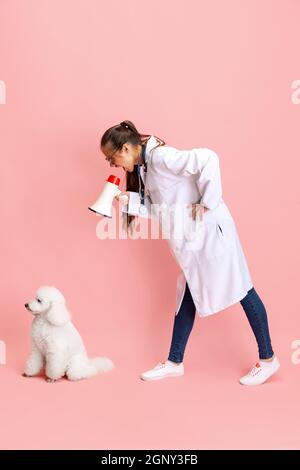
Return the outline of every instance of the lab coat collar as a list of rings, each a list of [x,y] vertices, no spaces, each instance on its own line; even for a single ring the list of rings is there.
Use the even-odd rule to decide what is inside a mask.
[[[157,138],[156,140],[155,136],[151,135],[147,142],[146,143],[145,158],[146,164],[148,159],[149,158],[150,152],[158,143]]]

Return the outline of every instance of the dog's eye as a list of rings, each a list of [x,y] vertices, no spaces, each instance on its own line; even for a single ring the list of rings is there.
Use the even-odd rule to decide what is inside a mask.
[[[37,300],[36,298],[37,302],[41,303],[42,302],[41,299],[37,298]]]

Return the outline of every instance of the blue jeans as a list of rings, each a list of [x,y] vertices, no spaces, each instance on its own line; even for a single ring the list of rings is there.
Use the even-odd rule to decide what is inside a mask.
[[[273,356],[273,351],[270,337],[266,310],[262,301],[253,286],[244,298],[240,302],[245,312],[257,342],[260,359],[267,359]],[[179,311],[175,316],[173,329],[172,340],[168,360],[175,362],[182,362],[186,345],[195,320],[196,308],[187,283],[183,299]]]

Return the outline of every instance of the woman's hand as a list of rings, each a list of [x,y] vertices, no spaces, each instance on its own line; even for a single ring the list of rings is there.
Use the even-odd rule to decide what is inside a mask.
[[[195,220],[197,216],[198,217],[199,217],[201,221],[202,218],[204,213],[209,209],[203,206],[198,203],[193,203],[191,204],[192,208],[192,219]]]
[[[123,191],[125,192],[122,192],[118,195],[115,196],[115,200],[116,198],[122,206],[128,204],[130,196],[129,192],[127,191]]]

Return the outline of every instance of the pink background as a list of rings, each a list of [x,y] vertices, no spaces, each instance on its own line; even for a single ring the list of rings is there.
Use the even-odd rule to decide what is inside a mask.
[[[0,106],[1,198],[2,227],[0,237],[2,267],[0,325],[0,338],[7,344],[7,364],[0,366],[1,389],[0,408],[1,421],[0,448],[172,449],[253,448],[299,448],[299,403],[300,367],[291,362],[291,342],[300,338],[299,301],[299,132],[300,106],[292,102],[292,81],[299,79],[300,3],[296,0],[186,0],[106,2],[99,0],[0,0],[0,78],[7,86],[6,104]],[[197,318],[185,353],[185,377],[149,383],[143,382],[137,376],[168,356],[175,308],[175,282],[179,270],[165,240],[99,240],[96,235],[97,216],[88,210],[110,172],[124,177],[123,170],[111,169],[97,147],[104,130],[124,119],[131,119],[141,132],[155,134],[179,149],[208,146],[218,153],[221,163],[224,197],[234,217],[255,285],[267,308],[274,348],[283,366],[277,376],[261,387],[241,387],[237,381],[257,359],[256,343],[240,304],[205,319]],[[51,386],[42,379],[25,379],[20,375],[29,349],[30,316],[23,305],[42,284],[52,284],[61,289],[91,355],[108,355],[117,364],[114,372],[75,384],[63,380]]]

